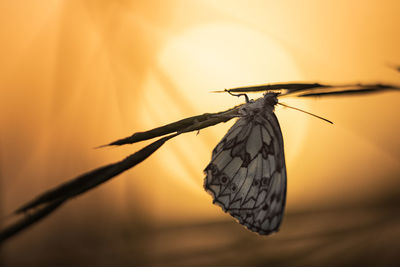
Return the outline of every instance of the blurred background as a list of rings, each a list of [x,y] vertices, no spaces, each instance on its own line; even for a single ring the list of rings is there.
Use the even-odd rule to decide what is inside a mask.
[[[396,0],[276,1],[218,1],[198,0],[138,1],[52,0],[44,1],[0,1],[0,214],[2,218],[40,193],[93,168],[120,160],[150,142],[115,148],[94,149],[94,147],[189,116],[223,110],[244,101],[226,94],[211,94],[212,90],[274,82],[372,83],[381,82],[400,84],[400,74],[387,65],[400,63],[400,2]],[[280,232],[269,236],[259,236],[246,230],[211,202],[211,197],[203,189],[203,170],[210,160],[212,150],[233,122],[181,136],[170,141],[143,163],[94,190],[69,202],[53,215],[5,243],[0,250],[0,266],[212,266],[228,265],[237,266],[398,266],[400,243],[400,180],[400,93],[389,92],[375,95],[308,99],[281,99],[285,103],[333,120],[334,126],[300,112],[277,107],[276,112],[283,131],[288,173],[288,191],[286,213]]]

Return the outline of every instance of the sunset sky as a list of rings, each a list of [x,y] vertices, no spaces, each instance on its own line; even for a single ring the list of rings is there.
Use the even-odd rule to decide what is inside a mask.
[[[133,1],[59,0],[37,1],[0,1],[0,195],[1,213],[4,217],[20,205],[46,190],[93,168],[120,160],[144,146],[147,142],[115,148],[93,149],[102,144],[190,116],[223,110],[241,103],[244,99],[210,92],[227,88],[276,82],[379,83],[400,84],[400,73],[389,67],[400,63],[400,4],[399,0],[369,1],[318,1],[213,1],[203,0]],[[278,107],[276,111],[284,136],[288,176],[287,212],[362,201],[383,195],[399,185],[400,163],[400,92],[388,92],[364,96],[305,99],[282,98],[282,102],[308,111],[333,121],[334,126],[294,110]],[[211,158],[211,151],[231,125],[232,121],[195,133],[188,133],[170,141],[146,161],[95,190],[73,200],[55,214],[15,239],[5,254],[14,255],[44,235],[47,245],[57,238],[56,227],[86,228],[101,219],[108,228],[126,223],[140,223],[153,226],[225,220],[235,222],[211,202],[211,197],[203,189],[203,170]],[[101,231],[101,224],[97,224],[92,231]],[[261,94],[251,94],[254,99]]]

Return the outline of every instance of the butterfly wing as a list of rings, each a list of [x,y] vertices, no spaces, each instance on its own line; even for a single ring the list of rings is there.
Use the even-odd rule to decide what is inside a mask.
[[[283,215],[286,197],[286,170],[283,146],[283,139],[278,120],[273,112],[263,112],[255,115],[242,117],[234,124],[213,151],[211,161],[205,170],[206,177],[204,183],[205,190],[213,196],[213,203],[218,205],[250,230],[262,234],[268,234],[279,230]]]

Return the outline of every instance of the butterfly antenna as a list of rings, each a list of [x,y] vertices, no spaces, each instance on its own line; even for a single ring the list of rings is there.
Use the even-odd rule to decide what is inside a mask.
[[[333,124],[333,122],[329,120],[319,116],[306,111],[302,110],[298,108],[292,107],[282,103],[278,102],[277,104],[282,105],[282,106],[290,108],[295,110],[300,111],[302,112],[310,115],[325,121],[331,124]]]
[[[225,89],[224,91],[229,93],[230,95],[240,97],[240,96],[244,96],[247,104],[248,103],[250,102],[250,101],[247,95],[247,94],[242,93],[240,94],[235,94],[230,91],[231,90]]]

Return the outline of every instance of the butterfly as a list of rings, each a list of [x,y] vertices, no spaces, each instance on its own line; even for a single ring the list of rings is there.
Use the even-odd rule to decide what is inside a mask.
[[[286,198],[287,176],[286,171],[283,140],[282,134],[277,117],[274,113],[274,108],[278,101],[278,92],[268,92],[260,99],[248,101],[239,109],[240,118],[229,130],[212,152],[212,158],[205,170],[204,189],[213,196],[213,203],[218,205],[251,231],[264,235],[278,231],[283,218]]]

